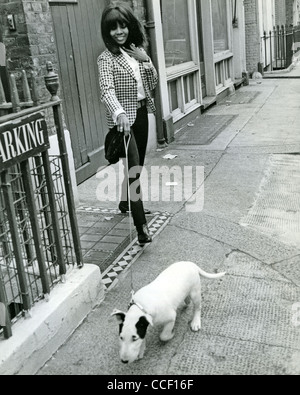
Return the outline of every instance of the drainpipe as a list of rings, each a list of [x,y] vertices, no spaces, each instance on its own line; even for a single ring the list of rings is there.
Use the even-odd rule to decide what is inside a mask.
[[[154,11],[153,6],[153,0],[145,0],[145,3],[147,19],[145,27],[149,35],[150,41],[150,48],[151,58],[155,67],[156,67],[157,71],[159,66],[158,62],[158,58],[157,43],[155,29]],[[164,130],[164,124],[162,108],[161,99],[160,89],[156,88],[155,91],[156,115],[157,139],[159,148],[163,148],[167,146]]]

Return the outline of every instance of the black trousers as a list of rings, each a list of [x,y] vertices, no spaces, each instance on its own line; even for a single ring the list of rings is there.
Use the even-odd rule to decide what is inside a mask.
[[[133,220],[136,227],[142,226],[147,223],[142,198],[142,193],[140,183],[140,177],[144,165],[147,147],[149,131],[148,111],[146,105],[137,110],[137,117],[135,122],[131,128],[131,137],[128,149],[128,159],[129,174],[134,176],[129,178],[129,185],[134,187],[131,192],[131,197],[136,197],[130,201]],[[129,205],[128,180],[127,167],[125,162],[125,168],[124,181],[122,187],[121,204]],[[132,168],[139,170],[131,173]]]

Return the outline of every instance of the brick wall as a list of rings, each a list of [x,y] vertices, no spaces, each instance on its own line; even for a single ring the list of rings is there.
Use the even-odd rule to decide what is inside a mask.
[[[275,3],[275,22],[276,26],[281,26],[286,24],[286,0],[276,0]]]
[[[2,27],[2,40],[6,47],[7,55],[7,68],[9,72],[14,72],[18,81],[20,78],[22,68],[28,72],[33,71],[36,78],[40,98],[42,102],[49,100],[49,94],[45,87],[44,81],[44,77],[46,73],[46,62],[50,61],[57,66],[57,59],[50,8],[47,0],[0,0],[0,20]],[[9,30],[7,19],[8,14],[14,15],[16,26],[16,31]]]
[[[297,1],[295,0],[286,0],[286,25],[289,26],[293,25],[294,21],[294,1]]]
[[[275,3],[275,11],[276,15],[275,19],[276,21],[276,25],[283,26],[281,25],[286,25],[288,26],[293,25],[294,15],[294,2],[297,0],[276,0]]]
[[[245,20],[246,42],[246,66],[248,71],[251,75],[258,70],[258,64],[260,61],[260,37],[259,28],[258,9],[258,5],[257,0],[244,0],[245,14]]]
[[[12,1],[8,1],[0,0],[0,23],[2,27],[2,40],[6,47],[7,55],[7,66],[10,71],[18,70],[22,68],[24,63],[27,63],[27,59],[30,54],[28,37],[27,36],[27,30],[25,22],[25,18],[22,5],[21,0]],[[9,14],[13,14],[15,19],[17,30],[14,32],[10,31],[8,26],[7,17]]]

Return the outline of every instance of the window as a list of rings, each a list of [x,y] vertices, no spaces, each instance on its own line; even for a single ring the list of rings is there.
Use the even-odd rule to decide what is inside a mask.
[[[192,61],[192,56],[189,23],[189,15],[188,2],[185,0],[162,0],[161,3],[163,30],[166,67],[170,67],[191,61]]]
[[[215,70],[216,92],[218,94],[230,85],[233,71],[233,55],[231,51],[232,49],[232,29],[229,29],[236,13],[235,6],[231,1],[225,0],[211,0],[212,19],[213,31],[213,40],[214,56]]]
[[[228,31],[227,2],[223,0],[211,0],[212,8],[213,30],[214,48],[214,52],[217,53],[223,52],[230,49],[229,48]]]
[[[163,44],[163,52],[161,55],[164,60],[166,68],[168,103],[166,102],[169,106],[167,113],[172,113],[173,121],[176,122],[187,114],[200,107],[201,97],[201,87],[200,64],[198,38],[199,40],[197,25],[198,27],[196,0],[162,0],[157,4],[160,4],[160,10]]]

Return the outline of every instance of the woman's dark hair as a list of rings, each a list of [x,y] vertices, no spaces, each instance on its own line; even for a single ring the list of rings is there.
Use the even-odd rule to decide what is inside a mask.
[[[105,44],[109,51],[115,54],[120,54],[120,48],[110,35],[111,30],[115,30],[118,24],[128,27],[129,31],[129,36],[127,41],[124,46],[128,48],[132,43],[138,47],[144,47],[147,43],[146,36],[142,25],[136,17],[130,7],[125,4],[118,2],[110,4],[106,7],[103,13],[102,17],[101,26],[102,36]]]

